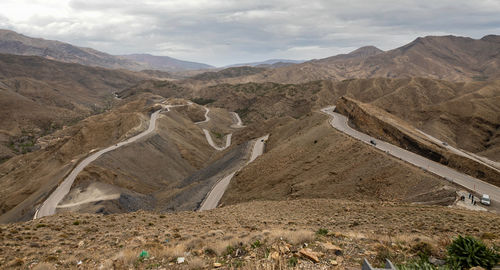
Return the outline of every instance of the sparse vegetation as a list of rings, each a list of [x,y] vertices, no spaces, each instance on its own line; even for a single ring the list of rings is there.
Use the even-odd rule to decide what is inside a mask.
[[[412,246],[411,248],[411,252],[415,254],[423,260],[427,260],[432,254],[433,252],[433,248],[431,244],[427,242],[418,242],[418,243]]]
[[[446,247],[452,243],[447,240],[458,234],[450,231],[438,236],[433,235],[436,220],[447,223],[449,216],[459,217],[464,221],[459,224],[445,223],[451,231],[466,231],[480,224],[494,224],[495,216],[485,213],[457,213],[455,209],[410,205],[399,207],[394,205],[382,206],[378,203],[373,204],[352,202],[348,204],[338,201],[327,206],[320,206],[325,200],[300,200],[284,202],[256,202],[249,208],[245,206],[230,206],[207,212],[166,213],[161,221],[157,213],[140,212],[126,214],[125,223],[119,222],[118,216],[76,215],[60,216],[56,219],[45,218],[43,223],[37,223],[27,226],[21,223],[10,225],[0,225],[1,248],[8,256],[0,257],[0,266],[15,264],[19,253],[24,255],[22,264],[19,268],[28,268],[28,262],[49,260],[50,265],[75,266],[75,259],[61,243],[83,246],[82,250],[98,246],[98,252],[91,256],[84,252],[83,267],[98,265],[115,265],[120,269],[153,269],[177,265],[177,258],[182,257],[186,259],[180,266],[187,269],[204,269],[220,263],[219,268],[272,269],[278,265],[290,267],[315,266],[329,268],[337,264],[339,268],[358,267],[362,258],[367,258],[375,266],[382,266],[386,257],[398,265],[399,269],[425,269],[436,270],[453,269],[450,263],[443,267],[434,267],[428,258],[446,259]],[[257,215],[264,222],[281,213],[282,209],[289,210],[291,220],[275,225],[251,223]],[[412,225],[413,217],[407,214],[409,210],[421,217],[423,225]],[[354,220],[368,219],[372,222],[359,224],[360,229],[353,229],[349,226]],[[87,232],[91,228],[96,232],[107,231],[108,236],[103,238]],[[305,250],[319,259],[316,263],[305,255],[301,255],[300,250]],[[45,224],[49,229],[28,231],[38,224]],[[497,228],[486,225],[485,231],[497,233]],[[31,245],[25,246],[13,245],[29,239]],[[388,223],[389,217],[401,220],[400,224]],[[243,228],[231,225],[243,221],[248,225]],[[498,245],[498,239],[486,240],[493,245]],[[335,223],[338,215],[342,215],[342,223]],[[80,221],[79,226],[68,226],[76,221]],[[371,231],[382,226],[388,230]],[[412,232],[414,226],[419,228],[420,232]],[[54,235],[56,228],[65,229]],[[198,224],[194,226],[182,226],[182,224]],[[284,223],[291,229],[282,229]],[[145,250],[149,256],[140,255]],[[327,232],[331,228],[335,228],[335,232]],[[347,205],[350,211],[343,211]],[[396,229],[404,232],[393,233]],[[318,229],[318,224],[326,225]],[[5,263],[4,258],[11,259]],[[477,233],[478,237],[485,233]],[[71,264],[64,263],[71,260]]]
[[[476,266],[480,266],[490,270],[500,259],[500,256],[498,252],[488,247],[481,241],[473,237],[469,236],[464,237],[460,235],[455,239],[447,249],[448,253],[448,262],[449,264],[458,266],[463,269],[467,269]]]
[[[323,228],[321,228],[315,233],[318,235],[326,236],[328,234],[328,230]]]
[[[214,99],[198,97],[199,98],[192,98],[191,100],[195,103],[201,105],[205,105],[215,102],[215,100]]]
[[[257,240],[251,244],[251,247],[255,249],[256,248],[258,248],[262,246],[262,242],[261,244],[260,240]]]
[[[451,269],[447,266],[442,266],[438,267],[433,265],[427,261],[422,259],[417,260],[409,262],[405,264],[399,265],[396,267],[400,270],[449,270]]]
[[[297,257],[291,257],[290,259],[289,257],[288,264],[291,267],[295,267],[297,265],[298,261]]]

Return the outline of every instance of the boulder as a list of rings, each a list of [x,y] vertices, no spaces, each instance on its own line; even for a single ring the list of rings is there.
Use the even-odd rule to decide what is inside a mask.
[[[304,249],[304,248],[299,250],[299,254],[303,257],[308,259],[316,263],[318,263],[319,262],[318,253],[315,252],[308,248]]]

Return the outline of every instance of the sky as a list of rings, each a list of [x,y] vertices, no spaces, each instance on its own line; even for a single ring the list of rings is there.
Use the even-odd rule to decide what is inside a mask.
[[[363,46],[372,45],[384,50],[392,49],[408,43],[420,36],[448,34],[478,38],[488,34],[500,34],[500,0],[352,0],[348,1],[330,0],[309,0],[305,1],[291,0],[243,0],[233,1],[211,0],[50,0],[0,0],[0,28],[12,30],[33,37],[58,40],[80,46],[89,47],[112,54],[148,53],[167,56],[219,66],[272,59],[295,59],[300,60],[317,59],[351,51]]]

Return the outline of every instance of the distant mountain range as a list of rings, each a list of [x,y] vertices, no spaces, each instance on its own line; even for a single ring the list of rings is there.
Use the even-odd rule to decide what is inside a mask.
[[[215,69],[208,74],[202,75],[195,78],[205,81],[212,78],[220,81],[226,79],[229,83],[247,82],[251,81],[257,82],[299,83],[309,81],[331,79],[338,80],[380,77],[392,78],[423,77],[455,81],[486,80],[500,78],[500,36],[494,35],[488,35],[480,39],[452,36],[430,36],[416,39],[407,45],[388,51],[383,51],[373,46],[365,46],[347,54],[342,54],[322,59],[309,61],[281,59],[274,59],[258,62],[235,64],[226,68],[232,68],[245,66],[259,69],[234,69],[225,71],[206,64],[184,61],[166,56],[157,56],[146,54],[136,54],[116,56],[105,53],[89,48],[78,47],[62,42],[28,37],[9,30],[0,30],[0,53],[22,55],[39,56],[47,59],[92,66],[117,69],[160,71],[173,72],[183,71],[187,77],[199,74],[199,70]],[[166,77],[162,75],[156,77]]]
[[[128,55],[122,55],[118,57],[129,60],[144,66],[148,69],[168,71],[194,70],[207,69],[215,68],[213,66],[201,63],[185,61],[166,56],[156,56],[148,54],[132,54]]]
[[[407,45],[385,52],[373,46],[363,47],[348,54],[343,54],[293,65],[272,69],[246,77],[243,81],[268,81],[284,83],[295,83],[318,80],[329,79],[341,80],[357,78],[365,78],[382,77],[391,78],[424,77],[454,81],[487,80],[500,78],[500,36],[494,35],[489,35],[479,39],[474,39],[466,37],[448,36],[430,36],[416,39]]]
[[[76,63],[89,66],[93,66],[116,69],[125,69],[137,71],[148,69],[152,69],[166,71],[181,71],[203,69],[211,68],[213,66],[199,63],[184,61],[165,56],[156,56],[144,54],[137,54],[117,56],[112,55],[89,48],[79,47],[66,43],[38,38],[33,38],[8,30],[0,30],[0,53],[30,56],[39,56],[48,59],[71,63]]]
[[[294,64],[299,64],[304,62],[307,60],[299,60],[279,59],[269,59],[269,60],[258,62],[242,63],[229,65],[225,68],[236,67],[246,66],[257,67],[275,67],[286,66]]]

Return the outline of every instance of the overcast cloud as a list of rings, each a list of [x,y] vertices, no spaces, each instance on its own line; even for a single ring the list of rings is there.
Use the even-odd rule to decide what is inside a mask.
[[[406,44],[419,36],[449,34],[479,38],[486,34],[500,34],[500,0],[378,0],[353,0],[349,1],[327,0],[310,0],[306,1],[290,0],[242,0],[234,1],[212,0],[145,0],[139,1],[89,0],[0,0],[0,28],[10,29],[31,36],[58,40],[81,46],[90,47],[112,54],[147,53],[162,55],[220,66],[236,63],[258,61],[273,58],[303,59],[322,58],[341,53],[346,53],[364,45],[373,45],[386,50]]]

